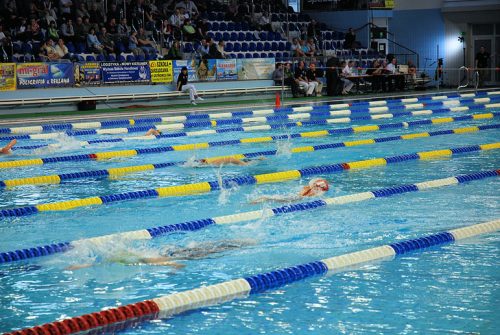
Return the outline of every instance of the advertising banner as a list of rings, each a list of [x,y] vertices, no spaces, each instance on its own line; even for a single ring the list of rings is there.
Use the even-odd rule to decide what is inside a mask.
[[[136,84],[143,83],[149,83],[151,79],[150,68],[149,70],[148,62],[107,62],[101,63],[102,79],[104,84],[115,84],[132,83]]]
[[[15,90],[16,88],[16,64],[14,63],[0,63],[0,91],[6,91]]]
[[[151,83],[169,83],[173,81],[173,67],[172,60],[157,60],[153,61],[149,61],[149,65],[151,74]]]
[[[245,80],[268,79],[272,79],[272,74],[275,68],[275,58],[256,58],[251,59],[237,59],[237,71],[239,80]]]
[[[74,86],[74,78],[73,63],[19,63],[16,70],[17,76],[17,89],[26,88],[42,88],[61,87]]]
[[[78,86],[82,85],[86,86],[99,85],[101,84],[101,68],[99,62],[89,62],[85,63],[76,63],[74,71],[75,75],[75,85]]]
[[[185,66],[188,70],[188,81],[216,81],[216,59],[202,60],[197,61],[193,59],[194,60],[174,60],[173,68],[174,76],[174,80],[177,81],[178,76],[181,71],[181,68]]]
[[[238,76],[236,68],[236,59],[217,59],[216,61],[217,75],[217,81],[232,80],[237,80]]]
[[[302,9],[305,10],[330,10],[336,8],[338,5],[338,0],[303,0],[302,5]]]

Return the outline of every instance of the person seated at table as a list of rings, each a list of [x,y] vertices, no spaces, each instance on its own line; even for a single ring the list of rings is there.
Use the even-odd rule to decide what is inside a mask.
[[[341,70],[342,68],[341,78],[343,85],[342,95],[347,95],[350,91],[354,85],[354,83],[350,80],[346,78],[352,76],[352,71],[348,65],[348,63],[344,61],[342,61],[340,65]]]
[[[374,92],[385,91],[387,90],[385,77],[383,74],[383,67],[379,60],[375,60],[370,68],[367,69],[366,74],[372,76],[366,79],[372,83],[372,91]]]
[[[388,81],[389,85],[389,89],[391,92],[395,88],[399,90],[404,90],[404,79],[405,81],[404,75],[402,75],[398,73],[397,64],[397,60],[394,56],[387,65],[386,69],[389,75]]]

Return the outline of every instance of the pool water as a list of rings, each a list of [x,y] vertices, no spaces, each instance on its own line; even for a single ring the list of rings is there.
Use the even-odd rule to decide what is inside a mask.
[[[229,225],[213,225],[195,232],[172,234],[148,241],[113,241],[112,245],[79,247],[62,254],[0,265],[0,331],[10,331],[181,291],[420,236],[500,218],[500,181],[495,177],[459,185],[307,211]],[[495,233],[420,252],[411,253],[387,262],[373,263],[341,273],[310,279],[257,295],[169,318],[144,322],[124,330],[126,334],[405,334],[496,334],[498,327],[500,234]],[[498,142],[500,133],[499,128],[470,133],[439,136],[293,154],[289,152],[290,147],[312,145],[500,123],[494,118],[317,138],[297,138],[275,142],[246,144],[193,151],[171,152],[97,161],[69,162],[0,170],[0,180],[101,169],[278,149],[280,154],[247,166],[202,167],[178,166],[125,175],[112,179],[79,179],[56,185],[29,185],[0,191],[1,209],[205,181],[241,175],[252,175],[424,151]],[[280,206],[275,203],[252,205],[251,200],[262,195],[285,195],[297,193],[311,178],[270,184],[244,186],[192,196],[138,200],[21,217],[0,219],[0,251],[4,251],[183,222],[192,220]],[[454,155],[446,158],[412,161],[321,176],[329,180],[332,186],[325,196],[331,197],[500,168],[500,150],[489,150]],[[347,125],[316,126],[251,133],[234,133],[96,145],[84,148],[65,138],[59,140],[62,147],[55,152],[43,147],[33,152],[21,151],[0,160],[61,156],[74,154],[274,135],[335,128],[462,115],[469,112],[403,118],[395,120],[358,121]],[[105,262],[106,257],[124,250],[135,250],[147,255],[155,255],[166,246],[196,246],[207,242],[233,239],[251,241],[255,244],[197,260],[181,261],[186,267],[178,270],[163,266],[127,265]],[[93,267],[72,271],[65,270],[69,265],[95,263]],[[46,142],[32,140],[18,143],[22,145],[42,144]],[[97,138],[81,136],[78,140]]]

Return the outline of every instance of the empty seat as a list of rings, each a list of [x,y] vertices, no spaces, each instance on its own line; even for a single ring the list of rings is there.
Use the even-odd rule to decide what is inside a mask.
[[[260,58],[266,58],[269,56],[265,53],[260,53]]]
[[[227,42],[226,44],[225,42],[225,46],[224,50],[227,52],[232,52],[233,50],[233,44],[231,42]]]
[[[250,51],[249,50],[249,44],[247,42],[243,42],[242,44],[241,42],[241,51],[244,52]]]
[[[214,37],[216,41],[219,41],[223,39],[222,34],[220,32],[216,32],[215,35],[215,37]]]
[[[253,33],[249,32],[248,31],[245,35],[245,40],[250,41],[256,40],[255,39],[255,37]]]
[[[227,30],[232,31],[236,30],[235,29],[235,25],[234,22],[229,22],[227,25]]]
[[[264,47],[262,42],[258,42],[257,41],[256,48],[255,50],[260,52],[264,50]]]
[[[120,63],[121,62],[125,62],[126,61],[125,57],[121,54],[120,54],[118,59]]]
[[[212,22],[212,29],[210,30],[216,31],[220,30],[219,27],[219,23],[217,22]]]
[[[245,33],[243,32],[239,32],[238,35],[238,40],[243,41],[245,40]]]
[[[96,58],[96,60],[101,62],[106,60],[105,59],[105,58],[103,54],[98,54]]]
[[[224,32],[222,35],[222,39],[225,41],[226,41],[230,40],[230,34],[228,32]]]
[[[135,59],[134,55],[130,54],[128,56],[127,54],[126,61],[131,62],[135,61]]]
[[[95,59],[94,55],[87,55],[85,58],[85,59],[87,62],[91,62],[96,61],[96,57]]]
[[[228,30],[228,27],[226,22],[221,22],[219,25],[219,30],[224,31]]]
[[[241,58],[239,59],[244,58],[245,58],[245,54],[243,53],[238,53],[237,56],[237,58]]]
[[[187,53],[191,53],[195,51],[194,50],[192,43],[188,42],[184,44],[183,51]]]
[[[281,51],[285,51],[286,47],[286,46],[285,42],[279,42],[278,45],[278,50]]]
[[[271,45],[271,50],[273,51],[277,51],[279,50],[278,43],[276,42],[272,42]]]
[[[254,42],[250,42],[249,44],[248,51],[251,51],[252,52],[256,50],[256,43]]]
[[[252,58],[260,58],[260,54],[258,53],[253,53],[252,56]]]
[[[246,53],[245,56],[245,58],[252,58],[252,54],[250,53]]]
[[[230,40],[233,41],[237,41],[238,39],[238,34],[235,32],[231,32],[230,35]]]
[[[107,61],[113,62],[116,61],[116,58],[114,54],[108,54],[107,59]]]
[[[267,42],[265,42],[264,45],[264,51],[271,51],[271,43]]]
[[[236,52],[240,52],[241,50],[241,44],[239,42],[235,42],[233,47],[233,51]]]

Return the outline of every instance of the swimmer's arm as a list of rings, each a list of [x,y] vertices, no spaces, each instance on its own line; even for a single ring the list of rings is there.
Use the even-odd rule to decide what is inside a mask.
[[[291,196],[264,196],[254,199],[249,203],[252,204],[257,204],[270,201],[279,202],[290,202],[299,200],[303,197],[298,195],[295,195]]]
[[[140,261],[141,263],[150,265],[169,266],[173,267],[177,269],[184,268],[185,266],[184,264],[178,263],[171,260],[171,258],[167,257],[152,257],[150,258],[141,258]]]
[[[78,270],[80,269],[89,268],[93,266],[95,264],[88,263],[86,264],[77,264],[66,267],[65,270],[70,271]]]

